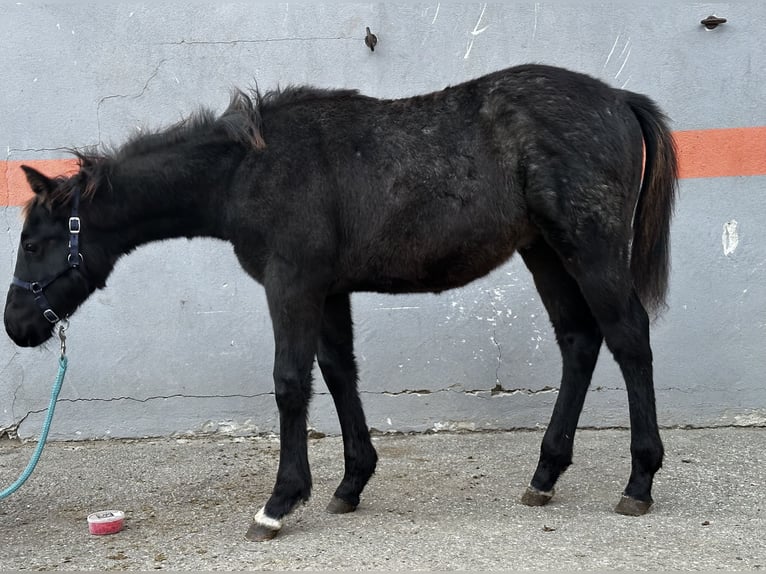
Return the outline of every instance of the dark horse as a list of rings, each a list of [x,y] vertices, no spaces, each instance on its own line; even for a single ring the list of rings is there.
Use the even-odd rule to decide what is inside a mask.
[[[280,458],[274,490],[247,533],[250,539],[273,538],[289,511],[309,497],[312,483],[307,455],[307,410],[312,390],[311,371],[315,357],[337,408],[344,443],[345,473],[327,509],[336,513],[354,511],[377,463],[357,387],[350,294],[358,290],[390,293],[437,292],[462,286],[506,262],[517,249],[531,273],[552,322],[563,359],[563,374],[552,418],[543,439],[538,466],[521,501],[530,505],[544,505],[553,495],[555,482],[571,462],[577,423],[603,339],[625,378],[630,412],[632,472],[616,511],[637,516],[650,510],[653,476],[662,465],[663,449],[656,418],[648,312],[663,307],[669,269],[669,228],[676,187],[676,154],[664,116],[648,97],[610,87],[591,77],[552,67],[525,64],[423,96],[383,101],[348,90],[331,91],[302,87],[249,96],[237,91],[222,116],[205,110],[162,132],[139,136],[109,153],[79,153],[80,169],[74,176],[53,179],[24,166],[34,196],[26,206],[15,277],[7,298],[4,327],[17,346],[37,346],[51,337],[56,320],[69,316],[95,290],[103,287],[118,258],[144,243],[171,238],[206,236],[230,241],[244,270],[265,288],[275,338],[274,385],[280,417]]]

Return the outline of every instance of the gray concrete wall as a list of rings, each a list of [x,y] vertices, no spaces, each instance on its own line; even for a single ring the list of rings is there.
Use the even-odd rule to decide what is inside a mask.
[[[762,41],[766,4],[745,2],[707,4],[687,2],[600,3],[510,2],[499,4],[277,4],[175,1],[105,3],[97,1],[39,2],[0,3],[0,78],[0,143],[8,161],[66,158],[65,147],[122,142],[133,130],[170,124],[202,105],[223,110],[232,86],[269,88],[294,83],[356,88],[375,97],[400,97],[430,91],[515,64],[539,61],[571,68],[654,97],[672,118],[674,130],[766,126],[766,44]],[[52,438],[131,437],[192,432],[264,433],[278,428],[271,378],[273,343],[263,290],[240,270],[229,245],[211,240],[174,240],[145,247],[120,261],[106,289],[94,295],[73,318],[69,335],[70,367],[52,431]],[[460,290],[439,295],[391,296],[360,294],[353,296],[363,399],[371,426],[381,431],[536,427],[547,423],[559,383],[560,361],[549,323],[526,270],[516,258],[487,277]],[[673,230],[673,268],[669,310],[653,327],[658,412],[662,425],[766,424],[766,197],[764,176],[683,179]],[[0,433],[37,436],[56,367],[57,348],[19,349],[0,336]],[[610,354],[603,352],[581,422],[589,426],[628,425],[625,388]],[[0,269],[10,282],[20,226],[20,208],[1,206]],[[334,407],[319,376],[309,424],[322,432],[337,433]],[[716,31],[706,31],[698,22],[713,12],[730,20]],[[737,221],[737,249],[721,242],[726,222]],[[363,43],[365,25],[379,36],[374,54]]]

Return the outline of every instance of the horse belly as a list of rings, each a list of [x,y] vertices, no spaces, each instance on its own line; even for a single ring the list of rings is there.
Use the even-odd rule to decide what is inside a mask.
[[[457,233],[444,233],[439,236],[449,240],[442,242],[403,242],[387,250],[386,257],[371,259],[373,263],[356,283],[356,290],[366,290],[391,293],[426,292],[439,292],[463,286],[487,274],[508,260],[518,248],[527,242],[530,234],[524,226],[506,228],[488,236],[478,237]]]
[[[419,278],[426,290],[436,292],[463,286],[487,274],[508,260],[516,250],[518,239],[514,234],[508,234],[494,242],[477,245],[461,246],[450,252],[439,254],[423,261],[420,270]]]

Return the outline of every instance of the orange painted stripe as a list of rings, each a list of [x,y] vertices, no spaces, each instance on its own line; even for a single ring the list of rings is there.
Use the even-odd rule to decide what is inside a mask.
[[[5,177],[0,177],[0,207],[9,206],[21,206],[33,195],[27,183],[24,173],[20,168],[21,164],[30,166],[51,177],[76,173],[78,169],[77,159],[58,160],[46,160],[4,161],[0,162],[0,173],[5,173]]]
[[[761,127],[736,128],[678,131],[673,134],[679,153],[679,174],[681,178],[701,178],[766,175],[766,126]],[[23,205],[31,195],[20,165],[27,164],[50,176],[75,173],[77,169],[76,159],[63,160],[52,160],[0,161],[0,174],[5,172],[5,177],[0,177],[0,207]]]
[[[673,132],[679,153],[679,175],[683,178],[702,178],[736,176],[766,175],[766,127],[714,129]]]

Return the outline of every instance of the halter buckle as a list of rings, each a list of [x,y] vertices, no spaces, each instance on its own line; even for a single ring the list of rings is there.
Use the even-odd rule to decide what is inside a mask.
[[[54,324],[58,322],[60,320],[58,316],[52,309],[48,308],[44,310],[43,310],[42,314],[50,323]]]
[[[80,233],[81,226],[80,222],[80,218],[77,216],[73,216],[69,218],[69,230],[70,234],[76,235]]]

